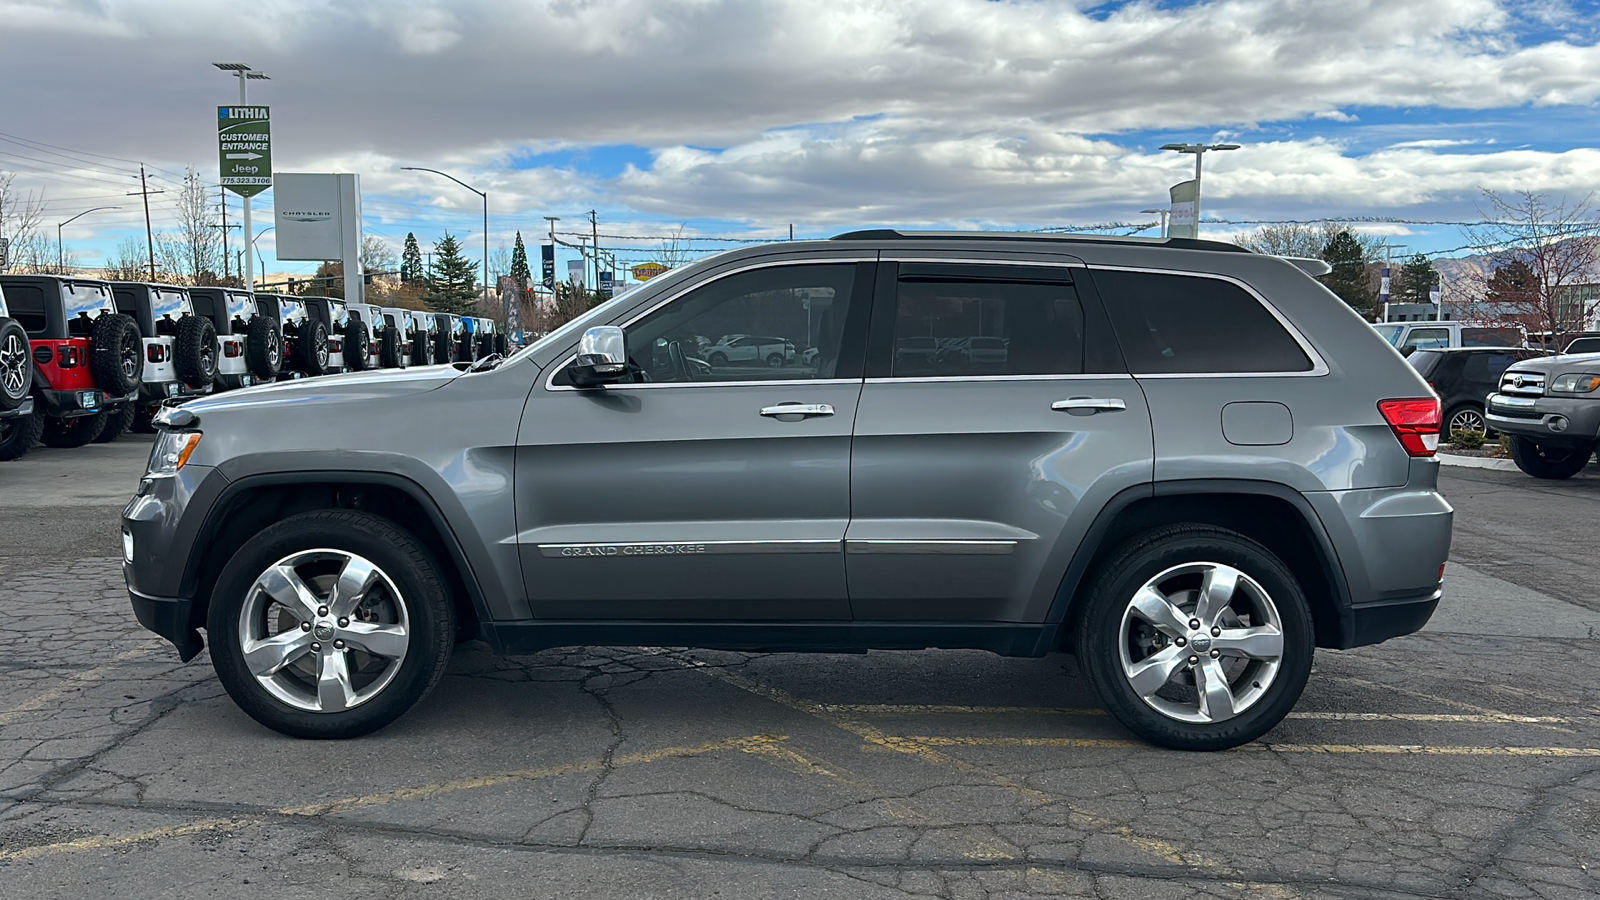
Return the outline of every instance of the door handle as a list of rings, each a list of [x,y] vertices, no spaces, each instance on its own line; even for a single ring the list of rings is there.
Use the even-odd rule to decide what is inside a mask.
[[[1064,411],[1074,414],[1091,415],[1098,412],[1113,412],[1126,410],[1126,404],[1122,399],[1112,398],[1098,398],[1076,397],[1052,402],[1051,409],[1057,411]]]
[[[760,415],[766,417],[798,416],[807,417],[832,416],[835,411],[831,404],[784,403],[773,406],[765,407],[760,410]]]

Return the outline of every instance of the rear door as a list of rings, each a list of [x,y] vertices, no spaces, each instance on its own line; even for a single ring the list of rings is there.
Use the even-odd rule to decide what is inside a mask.
[[[1069,561],[1092,516],[1088,514],[1126,486],[1149,482],[1153,472],[1151,423],[1141,389],[1123,369],[1108,322],[1096,304],[1084,302],[1075,282],[1082,268],[972,258],[944,261],[908,259],[882,262],[873,314],[866,381],[857,415],[851,463],[851,520],[845,541],[852,612],[856,620],[1043,622]]]

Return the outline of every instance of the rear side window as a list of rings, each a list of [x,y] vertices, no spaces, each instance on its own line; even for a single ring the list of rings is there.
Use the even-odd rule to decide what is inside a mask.
[[[1586,338],[1581,338],[1573,341],[1564,352],[1569,354],[1592,353],[1600,352],[1600,337],[1590,337]]]
[[[36,285],[17,285],[7,288],[7,298],[11,316],[31,335],[40,335],[47,331],[47,320],[45,310],[45,295],[43,289]]]
[[[1518,329],[1509,327],[1463,327],[1461,331],[1462,347],[1503,347],[1512,348],[1521,346],[1524,340]]]
[[[1429,349],[1448,348],[1450,344],[1450,333],[1448,329],[1440,328],[1418,328],[1409,332],[1405,339],[1404,346],[1414,347],[1420,350]]]
[[[1132,374],[1220,374],[1310,371],[1313,363],[1288,332],[1262,303],[1238,285],[1219,279],[1176,274],[1136,272],[1095,269],[1092,276],[1103,297]]]
[[[1062,375],[1083,373],[1083,313],[1074,287],[1068,283],[1031,283],[1026,281],[917,279],[901,278],[898,289],[891,377],[951,377],[997,375]]]
[[[1407,362],[1425,379],[1430,377],[1439,366],[1440,362],[1443,358],[1443,354],[1435,351],[1418,351],[1407,357]]]

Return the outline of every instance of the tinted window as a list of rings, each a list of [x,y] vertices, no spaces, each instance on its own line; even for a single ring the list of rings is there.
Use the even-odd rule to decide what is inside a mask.
[[[62,294],[66,310],[66,316],[69,321],[80,316],[92,318],[106,312],[116,312],[110,293],[104,285],[94,285],[68,282],[63,284]]]
[[[165,319],[175,322],[184,315],[191,312],[190,305],[186,296],[183,292],[170,290],[151,290],[152,318],[158,322]]]
[[[1309,371],[1313,365],[1301,347],[1262,303],[1234,283],[1218,279],[1172,274],[1095,270],[1092,276],[1104,299],[1131,372],[1135,374],[1288,372]]]
[[[1448,329],[1438,328],[1417,328],[1410,331],[1405,338],[1405,346],[1413,346],[1420,350],[1446,348],[1450,347],[1450,333]]]
[[[674,300],[627,328],[627,347],[631,362],[641,369],[637,380],[655,382],[780,380],[834,377],[844,324],[857,268],[854,264],[772,266],[719,279]]]
[[[1592,353],[1600,352],[1600,337],[1591,337],[1589,338],[1582,338],[1572,341],[1564,352],[1569,354]]]
[[[1418,351],[1407,357],[1407,361],[1422,377],[1427,378],[1431,376],[1445,355],[1436,351]]]
[[[41,335],[47,331],[47,320],[45,312],[45,293],[38,285],[17,285],[7,289],[10,314],[28,332],[33,335]]]
[[[1508,327],[1465,327],[1461,329],[1462,347],[1519,347],[1524,342],[1519,329]]]
[[[229,292],[225,294],[227,307],[227,314],[230,319],[247,321],[255,315],[254,301],[249,294]]]
[[[895,377],[1080,374],[1083,370],[1083,315],[1073,286],[1065,283],[1044,283],[902,279],[899,283],[891,373]]]

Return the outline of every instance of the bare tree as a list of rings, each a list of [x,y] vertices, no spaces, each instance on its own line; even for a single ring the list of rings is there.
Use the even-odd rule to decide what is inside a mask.
[[[148,257],[145,242],[133,236],[126,237],[118,244],[114,255],[107,259],[102,277],[110,281],[145,281],[148,276]]]
[[[222,266],[222,240],[219,225],[220,217],[219,202],[194,168],[187,168],[176,199],[178,226],[175,234],[165,237],[172,247],[157,246],[157,252],[167,279],[189,285],[215,284]]]
[[[684,236],[686,229],[686,222],[677,227],[668,238],[657,245],[652,256],[653,261],[670,269],[678,268],[690,261],[694,256]]]
[[[1591,203],[1593,194],[1576,201],[1523,191],[1507,197],[1485,189],[1488,207],[1483,216],[1492,224],[1465,229],[1473,241],[1488,250],[1489,263],[1475,291],[1487,317],[1521,325],[1533,332],[1548,332],[1554,346],[1564,346],[1571,335],[1582,331],[1600,312],[1600,291],[1583,289],[1600,278],[1600,219]],[[1492,282],[1495,273],[1507,270],[1519,262],[1530,275],[1525,289],[1512,291]]]
[[[397,275],[379,273],[397,273],[398,257],[383,239],[374,235],[363,235],[360,257],[362,272],[367,279],[366,292],[368,301],[391,305],[399,285]]]
[[[22,193],[15,188],[15,173],[0,171],[0,237],[9,238],[9,257],[11,268],[16,271],[53,271],[57,263],[55,244],[41,230],[46,200],[43,191]]]
[[[1381,255],[1382,239],[1364,235],[1349,223],[1337,222],[1315,223],[1287,223],[1267,225],[1236,239],[1235,243],[1254,252],[1270,255],[1309,258],[1323,258],[1326,248],[1340,233],[1349,232],[1361,249],[1365,261],[1377,260]]]

